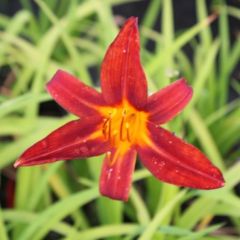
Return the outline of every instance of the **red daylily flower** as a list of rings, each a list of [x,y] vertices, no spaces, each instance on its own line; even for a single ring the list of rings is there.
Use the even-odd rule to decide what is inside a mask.
[[[83,83],[68,73],[59,69],[47,85],[47,89],[52,96],[63,108],[80,117],[80,119],[72,121],[61,127],[25,151],[15,164],[15,167],[35,165],[54,162],[60,160],[64,160],[94,156],[106,153],[100,178],[100,192],[104,195],[113,199],[127,200],[131,184],[131,178],[134,170],[137,153],[138,153],[142,163],[156,178],[175,185],[201,189],[211,189],[220,188],[225,184],[221,173],[198,149],[178,138],[160,126],[173,118],[185,107],[192,97],[192,88],[188,86],[185,80],[181,79],[148,97],[146,78],[140,62],[139,49],[139,36],[136,18],[131,17],[125,24],[116,38],[110,46],[104,58],[101,70],[101,93]]]

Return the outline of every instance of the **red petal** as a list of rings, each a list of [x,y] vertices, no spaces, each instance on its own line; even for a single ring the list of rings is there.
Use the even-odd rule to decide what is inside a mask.
[[[97,108],[106,104],[103,98],[102,94],[98,93],[95,89],[86,85],[70,74],[62,70],[58,70],[50,81],[47,85],[47,89],[52,96],[55,100],[57,102],[64,108],[68,111],[80,117],[89,117],[90,115],[94,115],[98,114]]]
[[[101,73],[101,86],[103,95],[106,102],[112,105],[117,104],[121,102],[123,98],[126,98],[131,104],[137,108],[142,108],[146,104],[147,98],[147,84],[145,75],[141,66],[139,53],[140,49],[138,28],[137,23],[137,18],[132,17],[127,21],[114,41],[108,49],[102,64]]]
[[[193,146],[176,137],[169,132],[150,123],[148,126],[150,133],[150,137],[145,139],[145,145],[139,146],[137,147],[142,163],[151,171],[154,176],[163,181],[176,185],[200,189],[213,189],[223,187],[224,183],[224,179],[219,169],[212,165],[210,161],[199,150]]]
[[[108,152],[104,160],[100,180],[100,190],[101,194],[114,199],[126,201],[128,200],[129,191],[131,186],[132,174],[134,170],[136,158],[136,150],[131,149],[120,155],[117,149],[111,152]]]
[[[108,145],[103,139],[102,132],[100,128],[102,126],[102,122],[100,118],[93,118],[87,119],[75,120],[70,122],[59,128],[53,132],[45,138],[36,143],[24,152],[17,161],[14,166],[26,166],[35,165],[53,162],[60,160],[66,160],[81,157],[86,157],[99,155],[109,150]]]
[[[150,113],[149,120],[153,122],[158,124],[162,124],[170,120],[176,116],[188,103],[191,100],[192,96],[192,88],[188,86],[185,80],[181,79],[177,81],[164,88],[152,95],[148,98],[148,103],[146,107],[146,110]]]

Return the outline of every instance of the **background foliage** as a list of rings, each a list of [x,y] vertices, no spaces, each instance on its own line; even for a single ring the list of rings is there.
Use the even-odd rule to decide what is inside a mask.
[[[223,172],[226,180],[226,187],[213,191],[202,191],[178,188],[155,180],[148,171],[138,166],[134,176],[134,183],[129,201],[125,203],[110,200],[99,196],[97,185],[102,156],[82,161],[77,160],[36,167],[13,169],[12,164],[25,149],[51,131],[75,116],[66,115],[51,99],[44,89],[46,83],[59,67],[71,72],[90,85],[99,86],[99,68],[106,48],[113,39],[124,20],[122,16],[113,16],[112,7],[136,1],[126,0],[73,0],[69,1],[45,0],[19,0],[22,7],[12,18],[0,13],[0,158],[1,180],[0,239],[31,240],[47,239],[82,240],[95,239],[188,240],[238,240],[240,235],[239,162],[240,100],[239,68],[236,68],[240,58],[240,48],[239,33],[236,33],[231,42],[229,18],[240,20],[240,9],[226,4],[223,0],[211,2],[212,10],[208,11],[205,0],[195,0],[196,23],[187,29],[175,30],[173,4],[173,0],[150,0],[140,24],[142,62],[148,77],[149,94],[181,76],[185,76],[193,87],[194,97],[190,105],[182,114],[165,127],[202,149]],[[161,32],[154,30],[155,23],[160,22]],[[212,22],[215,26],[215,35],[211,29]]]

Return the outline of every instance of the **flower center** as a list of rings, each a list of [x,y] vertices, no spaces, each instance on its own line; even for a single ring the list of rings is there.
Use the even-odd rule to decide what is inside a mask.
[[[120,144],[128,147],[136,142],[141,132],[144,130],[146,113],[138,111],[130,105],[126,103],[114,108],[110,108],[106,111],[108,112],[105,116],[102,128],[102,132],[105,138],[110,142],[113,147],[118,147]]]
[[[103,130],[104,137],[110,141],[112,145],[114,145],[120,141],[123,142],[129,142],[129,143],[133,142],[133,141],[135,137],[135,131],[136,127],[133,126],[136,124],[137,116],[137,114],[132,112],[128,113],[126,109],[122,109],[122,111],[117,110],[110,113],[108,118],[104,119],[103,127],[102,132]]]

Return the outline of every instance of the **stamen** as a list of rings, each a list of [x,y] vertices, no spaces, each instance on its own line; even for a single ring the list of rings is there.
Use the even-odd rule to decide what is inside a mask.
[[[108,140],[112,139],[111,138],[111,126],[112,128],[111,124],[112,126],[111,122],[112,122],[110,118],[109,121],[108,127],[109,125],[108,134]]]
[[[102,132],[105,138],[107,139],[108,134],[107,130],[108,132],[108,124],[110,120],[109,118],[105,119],[104,118],[103,129],[102,127]]]
[[[102,132],[104,136],[105,139],[106,137],[106,125],[107,119],[104,119],[103,127],[102,128]]]
[[[125,140],[123,136],[124,127],[123,129],[124,125],[125,117],[124,115],[121,119],[120,128],[120,140],[123,141]]]
[[[127,134],[127,138],[129,142],[133,142],[132,141],[134,138],[135,134],[134,127],[135,129],[134,124],[136,120],[136,114],[133,113],[129,115],[127,119],[126,126]],[[134,126],[133,127],[132,131],[130,131],[130,126]]]
[[[130,134],[129,130],[129,126],[127,127],[126,125],[127,133],[127,138],[128,142],[131,142]]]
[[[105,139],[110,140],[111,136],[111,118],[108,118],[104,120],[102,131],[105,138]]]

